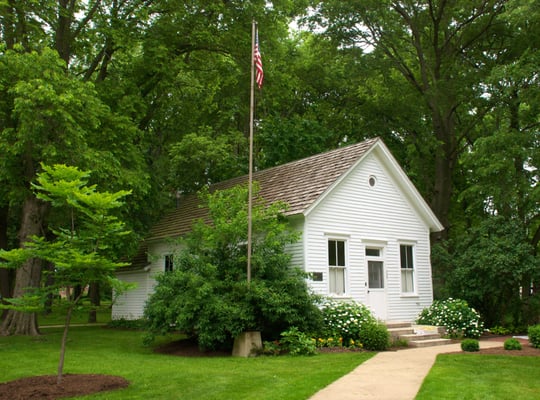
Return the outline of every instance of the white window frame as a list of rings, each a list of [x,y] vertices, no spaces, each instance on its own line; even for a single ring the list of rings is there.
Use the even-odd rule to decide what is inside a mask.
[[[399,243],[399,255],[400,277],[401,293],[404,295],[416,295],[417,291],[416,274],[416,246],[411,243]],[[407,249],[407,253],[404,256],[403,251],[405,247]],[[412,288],[408,287],[412,284]],[[408,249],[410,249],[410,255],[409,253]]]
[[[339,297],[347,296],[348,291],[347,287],[348,279],[347,275],[348,271],[348,239],[341,237],[327,237],[327,254],[328,276],[328,291],[329,295]],[[336,247],[335,262],[336,266],[331,264],[330,255],[330,248],[331,242],[334,242],[337,247],[337,243],[343,243],[343,260],[340,260],[339,250]],[[336,274],[338,278],[340,274],[343,281],[342,284],[342,291],[335,290],[336,286]],[[341,261],[343,265],[339,265]]]

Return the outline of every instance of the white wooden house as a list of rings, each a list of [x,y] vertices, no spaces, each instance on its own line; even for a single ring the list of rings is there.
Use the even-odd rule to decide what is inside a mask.
[[[280,200],[290,204],[287,214],[293,227],[302,233],[300,241],[291,247],[292,263],[310,273],[309,285],[317,293],[345,300],[353,299],[369,306],[379,319],[386,321],[413,321],[422,309],[429,306],[433,300],[430,255],[430,233],[441,231],[443,227],[380,138],[376,138],[254,173],[252,178],[259,183],[261,196],[269,203]],[[189,232],[193,220],[206,216],[206,210],[199,208],[197,196],[188,196],[153,228],[145,243],[148,252],[144,259],[117,273],[121,279],[139,284],[137,288],[119,297],[113,307],[113,319],[123,318],[132,319],[142,317],[145,302],[155,285],[154,275],[171,268],[172,239]],[[214,185],[218,190],[247,182],[247,175]]]

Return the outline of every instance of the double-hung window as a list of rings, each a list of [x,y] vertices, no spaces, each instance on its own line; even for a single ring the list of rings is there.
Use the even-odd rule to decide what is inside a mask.
[[[330,294],[342,295],[345,294],[346,261],[346,240],[338,240],[330,239],[328,242],[328,254],[329,276],[329,290]]]
[[[413,246],[409,245],[400,245],[400,253],[401,275],[401,287],[402,293],[415,293],[414,278],[414,257]]]

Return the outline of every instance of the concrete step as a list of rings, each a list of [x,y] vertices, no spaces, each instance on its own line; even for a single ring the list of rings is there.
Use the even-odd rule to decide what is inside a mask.
[[[386,322],[386,326],[388,331],[392,338],[397,339],[403,335],[413,334],[414,330],[411,322],[399,321],[389,321],[391,322]]]
[[[391,329],[404,328],[408,328],[412,327],[412,323],[411,322],[401,321],[387,321],[385,324],[389,330]]]
[[[411,333],[413,334],[408,334],[400,335],[399,338],[407,340],[408,342],[415,341],[425,341],[435,339],[440,339],[441,335],[437,333],[433,333],[423,334]]]
[[[389,328],[388,331],[392,338],[400,338],[406,335],[415,335],[414,329],[411,327],[408,328],[405,327],[401,328]]]
[[[409,347],[427,347],[452,343],[450,339],[441,338],[444,333],[444,328],[440,327],[423,325],[417,325],[410,322],[393,321],[385,323],[389,333],[394,340],[404,339],[408,342]]]
[[[439,339],[418,340],[413,340],[409,341],[409,347],[417,348],[422,347],[426,347],[444,345],[453,343],[451,339],[437,338]]]

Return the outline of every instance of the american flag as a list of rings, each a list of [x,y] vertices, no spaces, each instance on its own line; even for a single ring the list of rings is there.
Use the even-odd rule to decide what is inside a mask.
[[[264,75],[262,64],[261,54],[259,50],[258,29],[255,34],[254,56],[255,74],[255,79],[259,89],[262,87]]]

